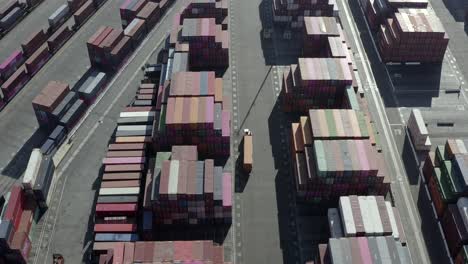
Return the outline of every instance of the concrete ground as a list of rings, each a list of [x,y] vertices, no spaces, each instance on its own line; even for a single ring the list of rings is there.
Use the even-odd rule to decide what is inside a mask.
[[[0,61],[2,61],[8,57],[12,52],[18,49],[22,50],[21,49],[21,43],[28,39],[29,36],[34,33],[41,29],[47,30],[48,26],[48,17],[63,4],[67,1],[59,0],[46,0],[40,4],[20,22],[5,35],[0,41],[2,46],[0,50]]]

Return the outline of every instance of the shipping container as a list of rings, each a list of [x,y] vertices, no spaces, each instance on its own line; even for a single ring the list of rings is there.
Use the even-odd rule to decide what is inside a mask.
[[[67,4],[69,8],[71,13],[75,12],[76,11],[85,4],[86,1],[87,3],[87,0],[67,0]]]
[[[28,75],[33,76],[39,71],[42,67],[50,58],[52,54],[50,52],[47,44],[45,44],[41,46],[25,61],[25,65],[27,70]]]
[[[133,48],[136,48],[146,35],[147,33],[145,25],[145,20],[134,18],[130,23],[126,28],[125,26],[124,35],[130,37],[131,41],[132,39],[132,44]]]
[[[68,5],[69,4],[63,4],[49,16],[48,21],[51,28],[54,29],[59,27],[67,20],[70,15],[70,9]]]
[[[159,20],[161,16],[161,10],[159,4],[160,3],[150,2],[152,1],[148,2],[147,2],[145,6],[137,13],[136,17],[140,19],[145,20],[146,30],[148,32],[150,32],[154,27]]]
[[[42,154],[40,150],[36,148],[32,150],[26,169],[23,179],[22,183],[25,190],[30,190],[33,188],[42,159]]]
[[[55,121],[58,122],[78,99],[78,94],[71,90],[55,108],[52,112],[52,116]]]
[[[85,81],[78,87],[74,88],[77,92],[79,96],[87,105],[91,105],[95,101],[97,97],[104,88],[106,84],[107,80],[107,74],[103,72],[93,71],[89,75]]]
[[[9,1],[2,3],[2,5],[0,9],[0,18],[2,18],[4,17],[14,9],[14,8],[19,7],[20,4],[18,0],[9,0]]]
[[[70,91],[69,84],[57,81],[50,81],[42,91],[33,99],[32,104],[36,117],[40,126],[43,127],[54,128],[55,120],[51,116],[52,113]]]
[[[16,50],[6,59],[0,64],[0,79],[3,80],[7,80],[18,68],[24,61],[23,52],[20,50]]]
[[[17,23],[24,14],[25,13],[23,9],[19,7],[14,7],[12,10],[0,19],[0,29],[4,31],[6,31],[12,27],[15,23]]]
[[[67,26],[69,25],[64,25],[58,29],[47,41],[48,46],[51,53],[54,53],[58,51],[64,44],[73,34],[74,32]]]
[[[81,118],[85,112],[87,108],[86,104],[82,101],[84,100],[79,99],[73,104],[65,114],[59,121],[59,124],[63,126],[68,130],[66,131],[71,131],[75,125]]]
[[[40,30],[33,33],[25,40],[27,41],[22,42],[21,46],[25,57],[27,58],[31,56],[36,50],[46,42],[47,38],[47,34],[41,29]]]
[[[43,154],[43,158],[38,172],[33,190],[35,198],[38,202],[42,202],[42,203],[46,202],[48,196],[55,170],[55,165],[51,157]]]
[[[96,10],[95,6],[92,0],[88,0],[73,14],[75,25],[80,26],[93,14]]]

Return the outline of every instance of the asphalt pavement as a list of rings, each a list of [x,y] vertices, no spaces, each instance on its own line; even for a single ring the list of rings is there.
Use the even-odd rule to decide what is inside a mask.
[[[21,21],[4,36],[0,41],[1,45],[0,54],[0,61],[2,61],[8,57],[12,52],[19,49],[21,50],[21,44],[32,34],[36,32],[41,29],[47,30],[48,26],[48,17],[56,10],[62,5],[67,2],[64,0],[45,0],[35,8]]]
[[[31,103],[34,98],[45,86],[49,81],[56,80],[62,81],[68,83],[72,88],[86,72],[90,68],[90,64],[86,46],[86,42],[102,24],[116,27],[120,27],[119,6],[119,1],[107,1],[79,30],[47,63],[27,84],[5,108],[0,113],[0,131],[2,131],[0,155],[0,194],[4,194],[14,182],[22,176],[29,158],[32,148],[39,147],[47,135],[38,129],[38,124]],[[0,43],[4,43],[5,39],[1,39]],[[37,15],[33,11],[32,16]]]

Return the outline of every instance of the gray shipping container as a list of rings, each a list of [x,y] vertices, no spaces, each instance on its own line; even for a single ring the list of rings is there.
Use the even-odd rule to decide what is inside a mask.
[[[133,106],[152,106],[153,104],[152,105],[152,100],[137,100],[133,102]]]
[[[343,237],[343,234],[342,225],[338,209],[334,208],[329,208],[328,211],[328,219],[330,231],[330,234],[332,238],[339,238]]]
[[[368,244],[372,259],[374,264],[380,264],[382,263],[378,247],[377,242],[375,237],[368,237]]]
[[[214,129],[217,130],[221,130],[222,128],[222,107],[221,103],[215,103],[215,107],[214,111],[215,115],[214,120]]]
[[[55,143],[58,148],[63,142],[65,138],[66,134],[66,130],[62,125],[61,127],[60,125],[56,127],[49,136],[49,139],[53,140]]]
[[[77,100],[67,112],[60,120],[59,122],[62,126],[66,127],[68,131],[70,130],[78,119],[84,112],[86,110],[86,106],[82,100]]]
[[[102,87],[102,86],[105,82],[107,77],[105,73],[97,71],[93,71],[90,75],[82,85],[77,89],[80,96],[82,98],[86,100],[92,100],[96,96],[98,92]]]
[[[340,240],[338,239],[331,238],[329,241],[329,247],[331,254],[330,258],[332,263],[335,264],[345,264],[344,253],[341,246]]]
[[[380,257],[382,264],[392,264],[387,243],[384,237],[376,237],[376,241]]]
[[[218,202],[222,200],[222,177],[223,172],[222,171],[222,167],[214,167],[214,179],[213,177],[214,186],[213,197],[215,201],[215,204],[218,200]]]
[[[393,237],[385,237],[385,238],[388,248],[390,258],[390,262],[394,264],[401,264],[400,258],[396,247],[396,243]]]
[[[202,197],[203,196],[204,184],[204,162],[202,161],[197,161],[196,166],[196,194],[198,197]]]
[[[179,72],[184,72],[188,71],[188,53],[186,52],[176,52],[175,54],[174,52],[174,57],[172,70],[172,74]]]
[[[0,20],[0,28],[2,28],[4,30],[8,29],[16,22],[19,17],[23,15],[24,11],[24,10],[19,7],[16,7],[13,9],[6,15]]]
[[[97,204],[98,203],[134,203],[138,202],[138,196],[135,196],[130,195],[126,196],[98,196]]]
[[[159,168],[155,168],[154,171],[152,183],[151,201],[155,201],[159,200],[159,189],[160,183],[161,169]]]
[[[58,8],[51,16],[50,15],[48,19],[50,27],[56,27],[61,25],[68,16],[69,14],[69,6],[66,4],[64,4]]]
[[[403,264],[411,264],[412,262],[412,260],[410,256],[408,247],[403,246],[399,243],[397,243],[396,246],[400,258],[400,262]]]
[[[0,223],[0,247],[4,248],[4,247],[7,243],[7,242],[10,237],[13,230],[13,224],[8,220],[1,220]]]
[[[57,149],[57,147],[54,141],[50,139],[47,139],[41,147],[41,149],[40,150],[43,155],[48,155],[53,156],[55,153]]]
[[[53,116],[58,120],[60,120],[63,116],[76,101],[78,98],[78,96],[76,92],[70,91],[64,98],[60,104],[56,107],[52,113]]]
[[[50,186],[55,170],[55,166],[51,157],[46,155],[43,159],[40,167],[38,173],[33,189],[36,200],[40,201],[45,202],[47,198]]]

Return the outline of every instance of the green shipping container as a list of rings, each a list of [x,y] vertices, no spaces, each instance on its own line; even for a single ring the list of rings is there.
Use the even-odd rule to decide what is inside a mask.
[[[447,203],[453,200],[454,199],[454,195],[453,192],[451,192],[447,182],[445,182],[442,178],[442,173],[440,169],[441,168],[434,168],[434,172],[435,178],[434,178],[438,187],[438,189],[445,203],[446,202]]]

